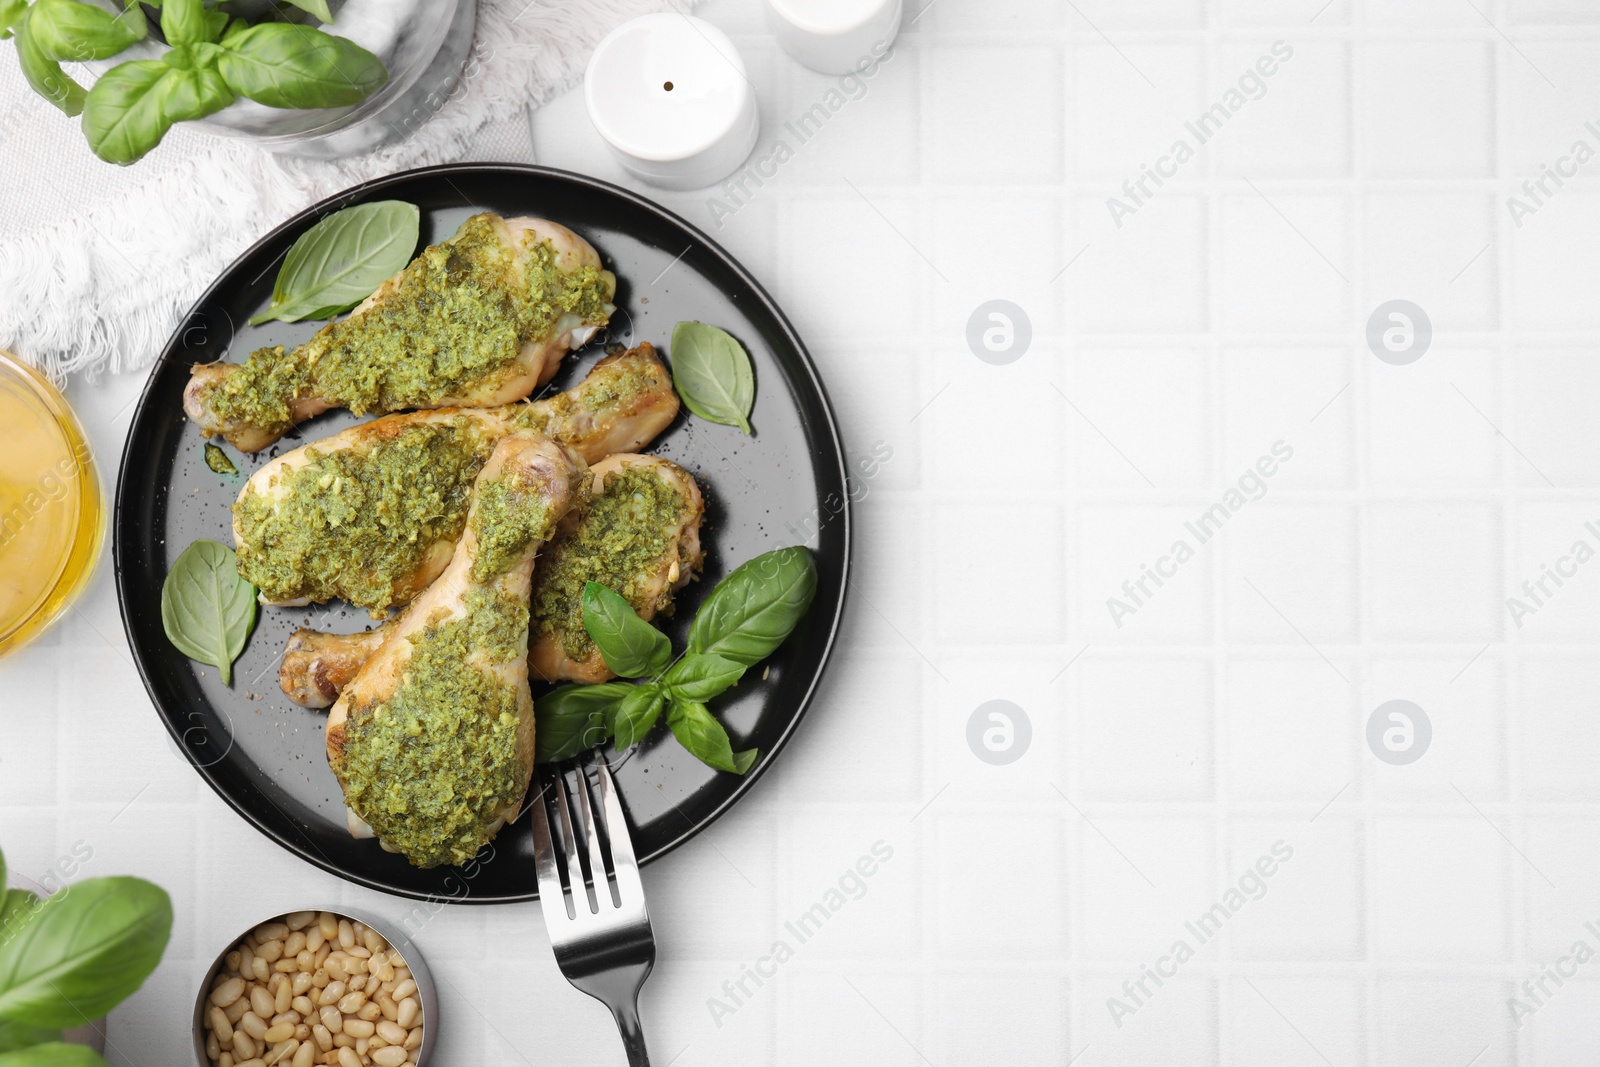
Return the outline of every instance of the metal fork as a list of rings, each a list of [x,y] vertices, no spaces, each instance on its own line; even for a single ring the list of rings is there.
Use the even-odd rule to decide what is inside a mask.
[[[540,789],[532,815],[541,906],[558,966],[572,985],[607,1005],[618,1025],[631,1067],[648,1067],[649,1061],[637,1007],[638,993],[655,962],[655,946],[638,867],[615,784],[603,756],[595,760],[604,819],[596,818],[587,770],[579,765],[573,799],[569,801],[566,776],[547,769],[540,770]],[[587,849],[580,853],[574,828],[575,808]],[[612,861],[608,869],[602,849],[602,836]],[[556,811],[554,834],[550,822],[551,797]]]

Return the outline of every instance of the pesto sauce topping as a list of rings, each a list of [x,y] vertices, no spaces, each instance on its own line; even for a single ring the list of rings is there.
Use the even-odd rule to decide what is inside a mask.
[[[416,591],[408,585],[436,541],[457,539],[466,522],[473,482],[494,444],[466,418],[416,424],[360,450],[342,449],[324,453],[309,445],[304,465],[279,475],[267,493],[248,491],[232,506],[240,534],[237,554],[239,573],[261,589],[268,600],[327,600],[337,596],[369,609],[386,608]]]
[[[291,401],[316,397],[359,414],[426,406],[489,382],[514,363],[524,342],[546,336],[564,314],[573,313],[596,325],[607,322],[607,287],[601,269],[589,266],[562,272],[553,246],[525,231],[521,250],[506,247],[491,215],[468,218],[451,241],[426,248],[398,277],[394,290],[365,312],[328,325],[291,353],[280,346],[258,349],[211,393],[210,408],[222,420],[279,431],[291,425]]]
[[[524,482],[520,472],[513,472],[507,476],[478,487],[478,499],[469,519],[477,544],[470,575],[475,582],[486,583],[506,572],[525,555],[530,546],[545,541],[554,531],[547,485]]]
[[[583,624],[582,593],[586,581],[601,583],[621,594],[637,611],[670,609],[670,601],[650,603],[644,578],[654,570],[671,545],[691,503],[648,465],[626,466],[606,477],[602,492],[592,500],[572,536],[559,539],[542,556],[532,592],[532,620],[539,633],[557,635],[568,657],[578,661],[590,655],[595,647]]]
[[[464,615],[430,623],[411,638],[412,648],[399,688],[389,699],[351,711],[340,778],[348,805],[379,835],[420,867],[466,863],[492,838],[487,830],[502,809],[523,795],[529,771],[517,748],[519,688],[488,669],[494,665],[522,661],[526,658],[528,616],[520,598],[481,588],[467,594]]]

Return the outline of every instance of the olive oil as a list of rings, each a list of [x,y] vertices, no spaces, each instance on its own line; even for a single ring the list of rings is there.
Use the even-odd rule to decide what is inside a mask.
[[[87,442],[60,394],[42,377],[0,351],[0,654],[25,642],[47,627],[67,606],[86,581],[99,553],[103,528],[102,498]]]

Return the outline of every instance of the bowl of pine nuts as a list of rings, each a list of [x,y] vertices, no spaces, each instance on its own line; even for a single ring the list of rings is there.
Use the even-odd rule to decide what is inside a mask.
[[[218,956],[201,988],[192,1022],[198,1067],[423,1067],[434,1043],[437,997],[426,963],[405,933],[369,915],[308,910],[272,918],[247,930]]]

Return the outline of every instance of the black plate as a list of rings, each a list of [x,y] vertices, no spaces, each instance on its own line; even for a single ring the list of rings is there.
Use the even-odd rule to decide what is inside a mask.
[[[709,587],[738,563],[772,548],[804,542],[816,549],[821,583],[809,616],[770,662],[715,705],[738,747],[759,746],[761,761],[743,778],[710,770],[685,752],[661,727],[617,769],[638,855],[648,862],[688,840],[744,795],[779,752],[808,706],[825,666],[842,610],[849,557],[848,495],[841,448],[832,413],[814,365],[782,312],[750,275],[713,241],[672,213],[625,190],[580,175],[529,166],[466,164],[416,170],[363,185],[306,210],[265,237],[223,273],[181,324],[151,375],[130,428],[115,495],[114,550],[121,611],[134,657],[157,711],[183,752],[220,796],[263,832],[316,865],[357,883],[406,896],[484,902],[530,900],[538,895],[527,818],[504,830],[474,866],[424,871],[347,834],[340,792],[325,760],[322,713],[293,706],[278,689],[277,664],[289,633],[303,625],[350,631],[371,625],[364,611],[343,605],[263,611],[229,688],[214,670],[186,659],[165,639],[159,609],[162,580],[179,552],[198,537],[232,543],[230,507],[245,477],[281,451],[330,435],[358,421],[343,411],[318,417],[267,452],[243,458],[230,449],[241,476],[219,476],[204,465],[201,434],[184,417],[180,398],[192,364],[243,356],[263,345],[300,343],[318,323],[245,325],[268,302],[278,264],[296,237],[330,210],[370,200],[402,199],[422,208],[422,243],[437,243],[477,210],[549,217],[589,239],[620,280],[610,339],[630,345],[647,340],[666,351],[674,323],[691,318],[721,325],[742,341],[756,363],[755,437],[683,415],[650,448],[694,472],[707,492],[705,579],[683,592],[670,633],[680,648],[688,621]],[[602,353],[600,339],[568,361],[551,388],[575,384]]]

